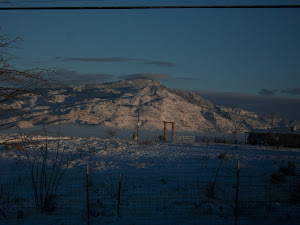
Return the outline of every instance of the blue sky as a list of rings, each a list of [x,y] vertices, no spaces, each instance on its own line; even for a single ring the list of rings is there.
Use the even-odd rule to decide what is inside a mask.
[[[173,88],[222,92],[259,94],[263,95],[276,96],[300,97],[300,22],[300,9],[179,9],[167,10],[131,10],[47,11],[0,11],[0,24],[2,33],[21,37],[22,41],[19,49],[11,50],[21,59],[15,62],[14,66],[21,69],[35,68],[36,67],[53,69],[69,76],[69,83],[94,83],[143,76],[160,79],[168,86]],[[161,4],[176,3],[176,1],[131,1],[112,1],[115,5],[120,4],[124,5],[157,3]],[[283,1],[224,1],[211,1],[218,4],[240,3],[283,3]],[[47,5],[63,6],[72,4],[78,6],[83,2],[65,2],[60,4],[48,2]],[[186,4],[201,3],[206,4],[210,1],[182,1]],[[97,5],[109,5],[110,1],[100,1]],[[46,3],[23,3],[24,5],[29,4],[46,6]],[[94,1],[89,1],[83,4],[95,5]],[[296,1],[284,1],[286,3],[299,3]]]

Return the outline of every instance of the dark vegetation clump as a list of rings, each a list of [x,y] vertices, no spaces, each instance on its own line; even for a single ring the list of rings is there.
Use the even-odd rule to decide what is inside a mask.
[[[56,207],[55,198],[55,196],[50,196],[46,198],[45,197],[43,204],[42,211],[47,213],[51,213],[55,211]]]
[[[286,176],[296,176],[296,168],[295,164],[289,161],[287,166],[281,166],[280,169],[279,169],[281,173],[282,173]]]
[[[107,131],[107,138],[111,139],[115,137],[117,132],[118,131],[114,130],[111,129]]]
[[[215,190],[215,183],[210,183],[206,186],[205,191],[205,196],[209,198],[214,199],[216,195]]]
[[[280,172],[275,172],[277,173],[272,173],[271,178],[271,183],[274,184],[280,184],[286,182],[287,179],[286,178],[284,174]]]
[[[227,158],[227,155],[225,151],[224,153],[220,153],[218,157],[219,159],[223,159]]]
[[[300,180],[298,183],[292,191],[291,194],[291,198],[292,202],[297,203],[300,201]]]
[[[296,176],[296,165],[292,162],[289,161],[287,166],[284,165],[280,167],[278,172],[272,173],[271,178],[271,183],[274,184],[278,184],[283,183],[287,181],[286,176]]]

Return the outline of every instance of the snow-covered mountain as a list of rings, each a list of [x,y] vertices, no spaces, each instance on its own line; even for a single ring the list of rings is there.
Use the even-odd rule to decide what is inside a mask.
[[[131,80],[124,80],[111,83],[77,86],[64,87],[47,90],[47,94],[35,95],[28,95],[16,100],[6,103],[5,108],[17,110],[17,114],[7,111],[2,111],[0,115],[0,123],[2,127],[10,127],[14,126],[27,127],[43,124],[52,125],[64,124],[89,125],[98,125],[116,128],[132,129],[137,126],[138,110],[140,108],[140,114],[141,128],[152,130],[161,130],[163,127],[163,121],[175,122],[176,130],[184,131],[207,132],[231,132],[237,127],[241,131],[270,128],[271,124],[271,118],[265,118],[253,112],[246,111],[238,108],[232,108],[215,105],[196,94],[189,92],[168,88],[158,81],[145,79],[135,79]],[[288,122],[277,118],[274,125],[289,126]]]

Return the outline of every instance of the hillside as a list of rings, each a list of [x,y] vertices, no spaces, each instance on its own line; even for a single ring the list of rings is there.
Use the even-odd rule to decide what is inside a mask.
[[[136,79],[132,80],[125,80],[109,83],[79,86],[71,86],[46,90],[47,94],[25,96],[17,101],[11,101],[4,106],[11,111],[1,111],[1,127],[29,127],[42,124],[53,125],[97,125],[115,128],[132,129],[137,125],[137,111],[140,107],[140,112],[141,128],[149,130],[161,130],[163,126],[163,121],[170,121],[175,122],[176,130],[184,131],[207,132],[222,132],[226,133],[231,132],[238,126],[240,131],[244,131],[254,129],[262,129],[270,127],[270,118],[265,118],[253,112],[246,111],[238,108],[232,108],[215,105],[200,96],[190,92],[175,90],[162,85],[159,81],[143,79]],[[288,126],[288,122],[282,120],[278,118],[274,121],[276,126]]]

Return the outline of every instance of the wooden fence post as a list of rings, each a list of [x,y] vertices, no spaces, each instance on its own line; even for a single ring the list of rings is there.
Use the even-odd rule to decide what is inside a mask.
[[[87,210],[87,225],[90,225],[90,215],[89,200],[89,171],[90,167],[89,169],[89,164],[87,164],[86,179],[86,200],[87,206],[86,204]]]
[[[166,124],[167,124],[165,120],[164,122],[164,136],[163,141],[165,144],[166,140]]]
[[[174,140],[174,136],[175,126],[175,122],[172,122],[172,129],[171,142],[175,141]]]
[[[119,218],[120,216],[120,205],[121,191],[122,178],[122,174],[120,173],[119,177],[118,190],[118,199],[117,214]]]
[[[238,159],[237,166],[237,173],[236,188],[236,200],[235,205],[236,203],[235,208],[235,225],[237,225],[238,216],[239,212],[238,206],[239,198],[239,178],[240,166],[240,162]]]
[[[137,129],[137,133],[136,135],[137,139],[137,143],[139,139],[139,133],[140,119],[140,108],[138,108],[138,116]]]

